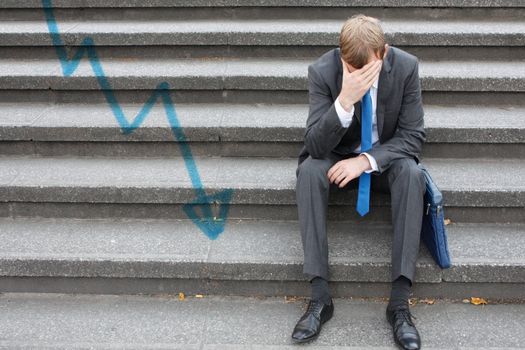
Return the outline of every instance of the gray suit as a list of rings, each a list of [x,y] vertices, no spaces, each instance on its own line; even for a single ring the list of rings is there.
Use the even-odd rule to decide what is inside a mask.
[[[393,234],[392,257],[392,281],[402,274],[413,281],[419,247],[425,185],[425,179],[417,164],[425,136],[421,92],[418,71],[418,61],[416,57],[398,48],[390,46],[380,71],[377,98],[377,124],[380,143],[367,152],[376,159],[379,171],[372,173],[371,190],[391,193]],[[308,67],[309,93],[309,112],[305,134],[305,144],[299,155],[296,191],[300,228],[304,252],[304,272],[310,279],[317,275],[329,280],[328,261],[328,247],[326,235],[326,216],[330,189],[342,190],[328,182],[327,172],[337,161],[358,155],[352,151],[360,144],[361,124],[361,102],[356,102],[353,120],[348,128],[342,127],[333,103],[342,89],[342,67],[339,47],[329,51]],[[357,188],[358,179],[354,179],[344,189]]]

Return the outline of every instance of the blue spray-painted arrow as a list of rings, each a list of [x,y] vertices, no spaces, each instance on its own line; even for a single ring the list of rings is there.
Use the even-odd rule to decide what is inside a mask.
[[[97,54],[93,38],[85,37],[73,57],[68,59],[66,50],[62,41],[53,11],[52,0],[42,0],[43,7],[49,32],[63,71],[64,76],[71,76],[78,67],[82,58],[87,55],[93,71],[104,95],[112,111],[124,134],[130,134],[141,125],[159,98],[162,102],[173,134],[178,142],[196,197],[192,202],[185,204],[183,208],[188,217],[211,239],[215,239],[223,232],[233,191],[232,189],[223,190],[213,195],[207,195],[204,188],[188,142],[178,120],[174,104],[170,95],[170,87],[168,82],[159,83],[131,124],[128,122],[105,74]],[[212,212],[212,205],[219,205],[219,212],[215,217]],[[202,216],[196,211],[200,208]]]

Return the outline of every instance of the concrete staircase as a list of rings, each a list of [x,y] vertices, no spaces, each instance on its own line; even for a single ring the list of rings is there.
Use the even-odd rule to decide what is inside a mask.
[[[463,298],[477,295],[494,300],[525,301],[525,21],[525,2],[518,0],[481,1],[383,0],[337,1],[280,1],[54,0],[46,15],[40,0],[0,1],[0,278],[0,291],[113,294],[174,293],[250,296],[308,295],[309,289],[302,274],[302,251],[295,202],[295,171],[307,114],[307,65],[336,44],[342,20],[358,12],[382,18],[388,42],[419,56],[427,137],[422,159],[444,193],[452,267],[441,271],[422,243],[413,297]],[[389,197],[373,195],[371,213],[361,220],[355,212],[355,192],[333,193],[329,214],[329,235],[333,294],[340,297],[385,297],[389,295],[391,230]],[[77,68],[65,77],[48,25],[50,13],[55,16],[66,59],[73,59],[87,36],[96,44],[96,60],[83,58]],[[196,201],[195,178],[204,188],[197,203],[208,204],[218,226],[225,225],[218,238],[212,241],[187,214],[184,206]],[[115,116],[119,105],[130,124],[156,89],[166,90],[175,104],[176,126],[159,98],[136,128],[122,128]],[[226,204],[210,197],[226,190],[234,190]],[[108,87],[109,82],[116,102],[108,103]]]

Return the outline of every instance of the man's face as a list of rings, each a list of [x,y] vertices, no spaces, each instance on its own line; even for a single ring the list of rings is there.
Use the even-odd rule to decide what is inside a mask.
[[[374,53],[370,55],[368,59],[367,64],[373,61],[380,60],[383,58],[379,57],[379,52],[374,52]],[[352,72],[358,69],[347,62],[345,62],[350,72]],[[384,54],[386,57],[386,53],[388,50],[388,45],[389,44],[385,45],[385,50]]]

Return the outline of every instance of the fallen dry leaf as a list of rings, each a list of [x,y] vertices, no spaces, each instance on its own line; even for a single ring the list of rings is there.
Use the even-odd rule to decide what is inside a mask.
[[[197,294],[196,293],[195,298],[203,298],[205,297],[201,294]]]
[[[179,300],[181,301],[185,300],[185,296],[184,293],[180,292],[178,296]]]
[[[435,303],[435,299],[425,298],[427,299],[421,299],[420,302],[423,303],[430,305],[433,305]]]
[[[486,305],[487,303],[487,301],[485,299],[477,297],[471,297],[470,302],[475,305]]]
[[[449,219],[444,219],[444,224],[447,225],[451,224],[451,220]]]
[[[298,296],[286,296],[284,297],[285,303],[289,303],[296,302],[298,298],[296,297]]]
[[[418,302],[417,298],[409,298],[408,303],[409,301],[409,305],[414,305],[418,303]]]

